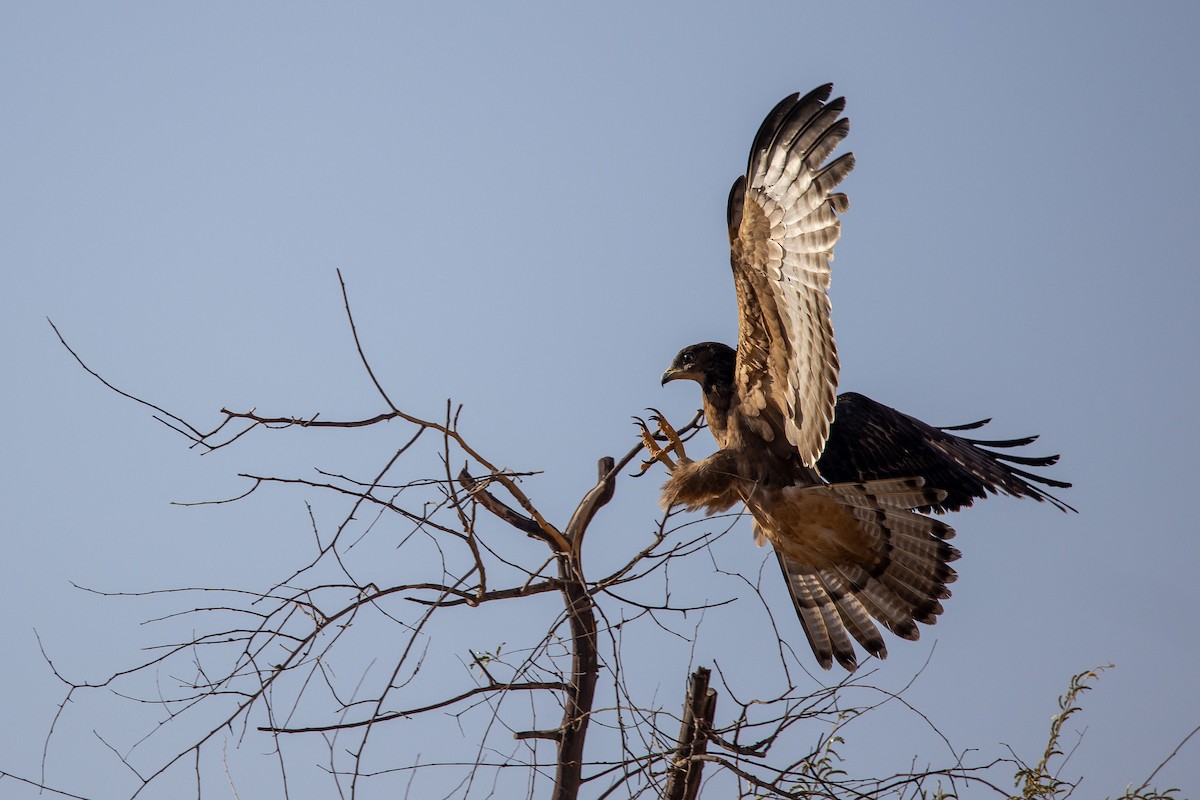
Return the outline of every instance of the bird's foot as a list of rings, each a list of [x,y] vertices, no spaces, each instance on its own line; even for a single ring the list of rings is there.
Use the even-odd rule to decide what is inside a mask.
[[[654,409],[649,409],[655,413],[648,418],[658,427],[658,435],[651,432],[645,420],[635,417],[643,443],[650,455],[649,459],[642,462],[639,474],[643,474],[651,468],[655,462],[660,462],[670,471],[675,471],[677,464],[670,454],[674,452],[680,464],[690,463],[691,459],[686,454],[683,443],[679,435],[661,413]],[[668,445],[664,448],[659,445],[660,440],[666,441]]]
[[[650,418],[657,426],[661,435],[668,441],[670,445],[665,449],[669,452],[673,451],[676,455],[680,464],[686,464],[692,461],[686,454],[684,444],[679,434],[660,412],[655,409],[649,409],[655,413]]]
[[[655,436],[649,429],[645,420],[635,417],[635,422],[638,426],[640,435],[644,446],[650,455],[650,459],[642,461],[637,475],[645,474],[656,462],[660,462],[670,471],[674,471],[676,464],[669,454],[669,449],[664,449],[659,446]]]

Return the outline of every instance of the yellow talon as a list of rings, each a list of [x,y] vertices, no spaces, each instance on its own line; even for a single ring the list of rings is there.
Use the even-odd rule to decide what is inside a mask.
[[[678,434],[659,412],[649,409],[656,412],[650,417],[660,432],[657,436],[651,432],[645,420],[634,416],[644,446],[650,455],[649,459],[642,462],[639,474],[644,474],[657,462],[661,463],[670,471],[677,469],[677,464],[670,454],[673,450],[679,462],[685,464],[691,462],[685,453],[683,443]],[[668,445],[664,448],[659,445],[660,440],[666,441]]]
[[[655,422],[661,434],[668,442],[667,452],[674,451],[681,464],[691,463],[691,459],[686,454],[684,445],[679,435],[662,414],[655,409],[651,409],[655,413],[649,418]]]

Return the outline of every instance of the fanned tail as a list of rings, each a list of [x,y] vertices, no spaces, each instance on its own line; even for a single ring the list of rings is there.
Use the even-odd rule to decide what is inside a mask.
[[[912,640],[919,638],[917,623],[933,624],[943,609],[940,601],[951,596],[947,585],[957,578],[949,564],[961,556],[946,540],[955,534],[949,525],[911,510],[938,502],[945,493],[924,487],[924,479],[910,478],[787,488],[750,504],[755,514],[757,531],[773,543],[799,618],[819,663],[828,670],[834,659],[851,672],[858,666],[852,639],[872,655],[883,659],[887,653],[885,642],[872,617],[901,638]]]

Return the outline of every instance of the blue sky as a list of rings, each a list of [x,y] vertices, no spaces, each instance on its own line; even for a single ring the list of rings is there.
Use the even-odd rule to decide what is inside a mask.
[[[215,424],[221,406],[350,418],[380,410],[345,328],[335,270],[342,269],[374,367],[406,410],[437,417],[448,396],[464,404],[463,428],[478,448],[512,468],[544,470],[529,488],[545,514],[563,520],[594,475],[595,458],[632,445],[630,416],[653,404],[682,419],[699,405],[695,386],[657,382],[678,347],[703,339],[736,340],[736,321],[724,226],[725,197],[761,118],[781,96],[831,80],[847,98],[856,158],[831,290],[844,386],[941,425],[994,416],[997,437],[1041,433],[1038,452],[1060,452],[1076,515],[1002,498],[957,516],[960,579],[942,620],[915,644],[892,640],[877,681],[898,689],[934,654],[907,697],[959,745],[1038,755],[1056,698],[1073,672],[1112,662],[1073,730],[1087,730],[1066,771],[1084,775],[1087,796],[1115,795],[1145,777],[1200,720],[1197,528],[1187,500],[1195,483],[1198,272],[1194,252],[1200,71],[1194,6],[1179,4],[808,4],[437,4],[7,4],[0,10],[0,226],[6,555],[0,562],[6,653],[0,700],[0,769],[34,776],[61,691],[39,653],[35,628],[60,670],[89,678],[124,667],[173,630],[138,625],[162,612],[149,602],[102,600],[70,585],[129,591],[176,586],[266,585],[290,572],[308,544],[302,494],[278,492],[237,505],[192,509],[169,504],[239,494],[239,471],[333,469],[368,475],[401,434],[262,438],[202,459],[141,408],[105,390],[72,362],[45,323],[50,316],[83,357],[116,384],[186,417]],[[97,799],[129,795],[129,777],[90,732],[101,725],[128,746],[147,730],[111,699],[91,699],[66,709],[48,763],[53,784]],[[655,485],[625,482],[591,544],[603,560],[652,528]],[[859,732],[865,773],[880,750],[897,762],[937,757],[889,717]],[[675,697],[687,666],[753,647],[715,618],[699,649],[663,671],[661,695]],[[239,796],[278,796],[260,755],[270,744],[246,739],[236,757]],[[714,546],[738,570],[760,565],[745,522]],[[1200,794],[1196,741],[1157,781]],[[0,781],[3,797],[34,796]]]

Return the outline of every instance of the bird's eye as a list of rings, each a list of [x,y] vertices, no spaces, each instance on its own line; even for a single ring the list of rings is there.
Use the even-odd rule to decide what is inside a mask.
[[[683,364],[691,364],[693,361],[693,357],[691,353],[686,353],[681,356],[681,360]]]

